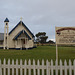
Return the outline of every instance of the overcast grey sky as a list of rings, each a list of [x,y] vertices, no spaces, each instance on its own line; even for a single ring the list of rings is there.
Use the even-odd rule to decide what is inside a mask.
[[[20,21],[20,17],[24,18],[23,19],[23,21],[31,31],[35,34],[39,32],[46,32],[50,40],[51,39],[55,39],[55,26],[75,26],[75,0],[0,0],[0,32],[4,32],[4,21],[6,17],[10,20],[9,26],[9,30],[10,30]]]

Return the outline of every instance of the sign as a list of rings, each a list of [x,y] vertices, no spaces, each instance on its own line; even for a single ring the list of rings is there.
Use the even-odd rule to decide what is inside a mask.
[[[56,27],[56,44],[64,44],[68,45],[75,44],[75,27]]]

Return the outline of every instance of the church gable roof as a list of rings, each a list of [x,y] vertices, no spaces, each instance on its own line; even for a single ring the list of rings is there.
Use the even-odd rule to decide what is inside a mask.
[[[18,25],[22,23],[22,24],[29,32],[32,36],[33,37],[34,37],[33,33],[29,30],[27,26],[21,21],[9,32],[9,35],[16,29]]]
[[[16,39],[23,33],[31,40],[30,36],[24,31],[26,30],[23,30],[19,32],[14,38],[14,40],[18,40]]]

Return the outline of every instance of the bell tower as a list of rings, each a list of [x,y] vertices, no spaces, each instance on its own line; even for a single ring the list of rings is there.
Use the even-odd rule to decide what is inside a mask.
[[[5,23],[4,32],[4,49],[9,49],[8,42],[9,39],[8,38],[9,29],[8,25],[9,21],[7,17],[4,22]]]

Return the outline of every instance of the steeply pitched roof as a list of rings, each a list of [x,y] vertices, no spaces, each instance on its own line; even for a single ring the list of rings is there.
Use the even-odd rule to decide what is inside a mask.
[[[29,32],[32,36],[33,37],[34,37],[33,33],[32,33],[22,21],[20,21],[9,33],[9,35],[15,30],[18,25],[22,23],[22,24]]]
[[[18,40],[17,39],[23,32],[26,36],[27,34],[27,37],[31,40],[30,36],[24,31],[26,30],[23,30],[19,32],[14,38],[14,40]]]
[[[9,22],[8,18],[6,18],[4,22]]]
[[[4,38],[4,33],[0,33],[0,40],[2,40],[3,42]]]

